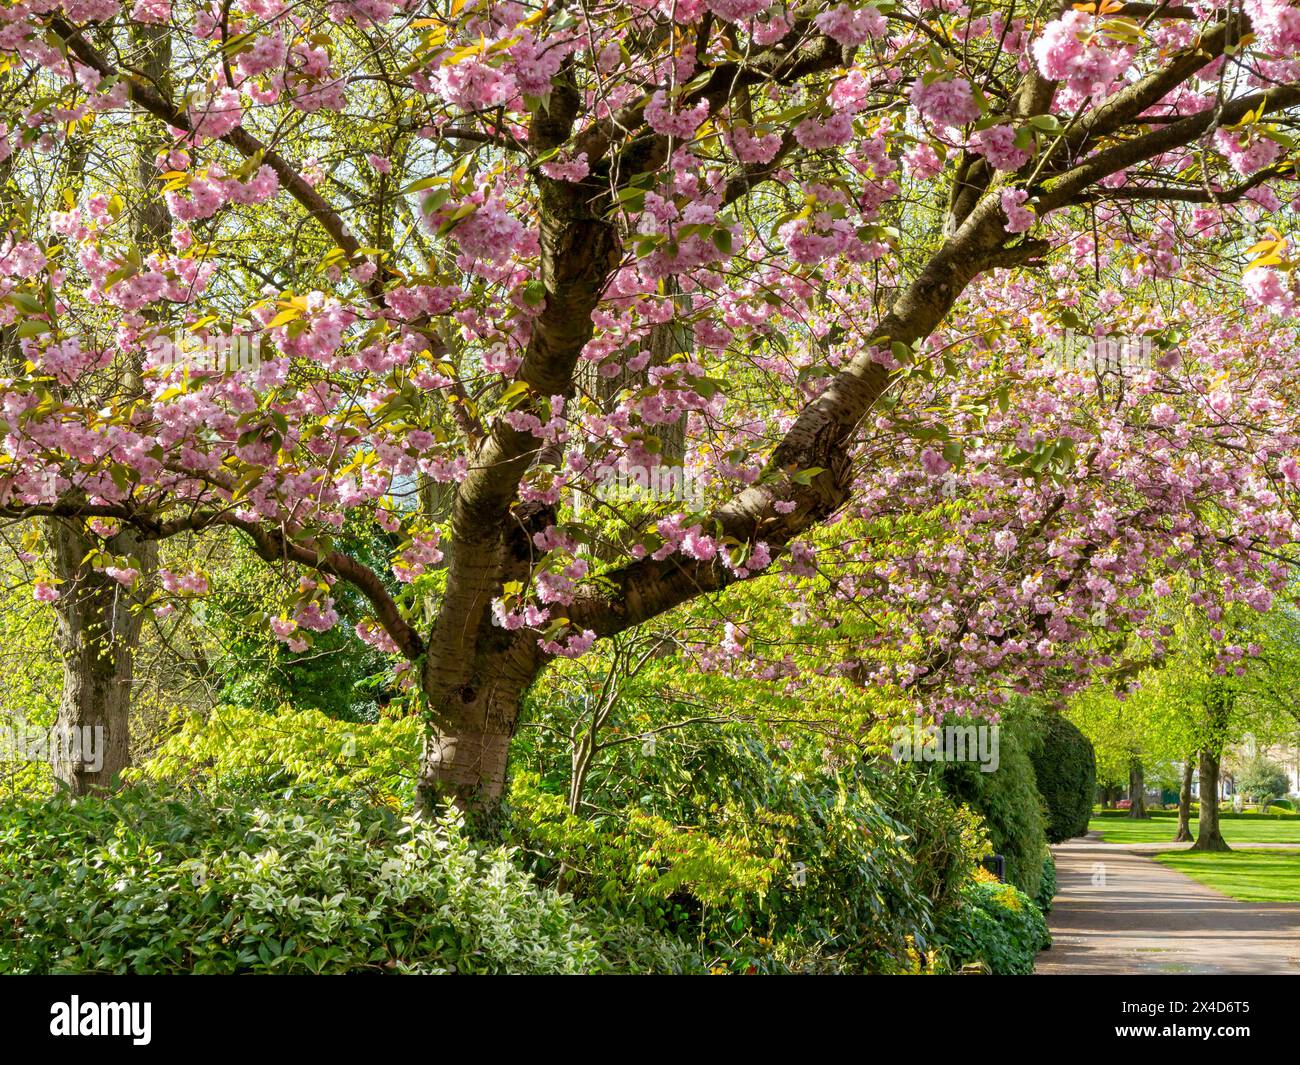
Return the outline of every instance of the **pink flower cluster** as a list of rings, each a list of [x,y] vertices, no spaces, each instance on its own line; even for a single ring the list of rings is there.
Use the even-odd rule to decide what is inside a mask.
[[[887,21],[876,8],[869,6],[856,9],[847,4],[841,4],[834,8],[820,13],[814,19],[814,23],[822,32],[842,45],[857,47],[871,38],[883,36],[887,29]]]
[[[1036,217],[1033,211],[1023,206],[1027,198],[1027,192],[1022,189],[1006,189],[1001,192],[1000,201],[1003,212],[1007,218],[1006,231],[1010,233],[1017,233],[1024,232],[1031,228],[1035,221]]]
[[[925,78],[916,78],[911,89],[911,102],[922,115],[942,127],[960,127],[976,120],[980,112],[969,81],[961,77],[952,77],[926,82]]]
[[[804,148],[811,151],[833,148],[848,142],[853,134],[853,121],[851,115],[844,112],[838,112],[823,120],[811,117],[803,120],[795,127],[794,134],[796,141]]]
[[[709,114],[709,102],[701,98],[690,110],[679,111],[672,108],[667,94],[662,90],[657,90],[645,106],[645,118],[652,130],[662,135],[672,136],[680,140],[690,140]]]
[[[904,153],[903,158],[912,176],[919,180],[928,180],[943,172],[944,162],[929,142],[925,141],[920,141]]]
[[[569,635],[563,643],[553,640],[539,639],[538,643],[542,650],[548,654],[571,659],[580,657],[588,651],[595,642],[596,634],[590,630],[583,630],[582,632]]]
[[[749,126],[735,126],[731,132],[731,145],[739,161],[746,163],[768,163],[774,159],[781,147],[782,137],[774,132],[756,132]]]
[[[497,200],[490,199],[474,212],[458,222],[453,232],[456,240],[463,252],[472,257],[494,262],[503,262],[510,258],[524,239],[527,232],[522,222]]]
[[[432,529],[414,536],[409,544],[399,552],[393,563],[393,572],[397,579],[404,583],[410,583],[417,577],[425,573],[429,567],[435,565],[443,559],[443,553],[439,548],[440,537],[437,529]]]
[[[723,20],[734,23],[742,23],[748,21],[769,8],[771,4],[770,0],[706,0],[707,8]]]
[[[1290,316],[1295,312],[1297,304],[1296,296],[1290,283],[1278,270],[1265,267],[1259,267],[1249,270],[1243,275],[1242,284],[1247,296],[1254,303],[1266,309],[1273,314]]]
[[[238,91],[231,88],[224,88],[210,96],[191,103],[189,110],[192,132],[195,137],[220,138],[241,125],[243,118],[241,99]]]
[[[396,642],[377,620],[371,619],[364,619],[355,626],[356,635],[365,643],[386,654],[397,654],[400,650]]]
[[[1082,96],[1104,96],[1131,61],[1130,51],[1100,37],[1093,31],[1098,27],[1092,14],[1070,9],[1059,19],[1048,24],[1039,38],[1033,43],[1032,52],[1040,73],[1046,78],[1063,82],[1072,90]]]
[[[1274,55],[1289,55],[1300,49],[1300,9],[1290,0],[1245,0],[1244,7],[1259,42],[1265,50]]]
[[[1243,175],[1250,175],[1274,162],[1282,152],[1281,144],[1266,136],[1249,131],[1242,132],[1221,128],[1215,132],[1215,145],[1224,155],[1234,170]]]
[[[553,180],[573,182],[583,181],[589,174],[590,170],[586,152],[581,152],[568,162],[556,160],[542,164],[540,168],[544,175]]]
[[[166,193],[164,198],[171,216],[180,222],[190,222],[209,218],[228,203],[250,206],[264,203],[278,193],[280,187],[277,175],[271,167],[263,164],[252,178],[245,182],[225,177],[218,168],[209,169],[208,174],[192,178],[186,188],[188,197],[176,191]]]
[[[1015,146],[1016,132],[1012,126],[1003,122],[975,132],[970,138],[969,146],[972,151],[985,157],[990,165],[998,170],[1017,171],[1029,160],[1029,153]]]

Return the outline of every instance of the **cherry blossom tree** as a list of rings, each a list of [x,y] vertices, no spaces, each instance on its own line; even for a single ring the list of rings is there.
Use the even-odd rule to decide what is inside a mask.
[[[1294,313],[1296,292],[1288,249],[1300,10],[1288,2],[977,5],[935,0],[865,6],[722,0],[589,4],[340,2],[203,4],[180,0],[30,0],[0,14],[4,154],[12,211],[0,255],[0,309],[17,351],[0,391],[6,434],[0,476],[5,514],[77,522],[100,541],[85,561],[135,596],[137,609],[168,610],[205,589],[203,573],[162,571],[152,591],[123,529],[143,545],[196,530],[237,529],[268,564],[295,573],[271,630],[294,649],[337,622],[331,589],[346,580],[374,606],[358,634],[396,657],[429,718],[421,778],[430,802],[498,797],[522,695],[548,663],[679,608],[722,611],[739,582],[802,600],[819,655],[762,652],[753,626],[719,621],[705,664],[793,684],[810,668],[901,691],[936,712],[994,713],[1009,689],[1061,684],[1107,660],[1106,636],[1155,625],[1141,593],[1163,594],[1173,573],[1195,585],[1201,608],[1236,599],[1263,610],[1283,585],[1295,536]],[[135,136],[149,139],[170,224],[165,235],[135,224],[150,198],[128,179]],[[624,500],[608,490],[614,474],[669,466],[692,491]],[[390,541],[391,573],[364,564],[340,534],[363,527]],[[34,593],[53,602],[73,592],[66,577],[39,572]],[[79,192],[65,196],[54,175],[68,158],[84,159]]]

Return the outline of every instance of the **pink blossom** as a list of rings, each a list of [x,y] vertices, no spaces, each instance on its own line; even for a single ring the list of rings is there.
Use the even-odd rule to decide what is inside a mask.
[[[1093,33],[1098,24],[1092,14],[1076,10],[1068,10],[1059,19],[1049,23],[1032,47],[1032,53],[1042,77],[1063,82],[1079,95],[1103,96],[1131,61],[1130,51],[1100,37]]]
[[[579,182],[586,178],[590,171],[586,152],[581,152],[569,162],[553,161],[542,164],[540,168],[544,175],[553,180],[573,182]]]
[[[189,108],[193,134],[197,137],[220,138],[239,126],[242,122],[243,114],[239,91],[229,88],[223,88],[210,97],[192,103]]]
[[[886,20],[876,8],[869,6],[855,9],[847,4],[841,4],[833,9],[819,13],[814,19],[815,25],[824,33],[842,45],[857,47],[873,37],[883,36],[887,28]]]
[[[971,136],[969,144],[971,150],[985,157],[990,165],[999,170],[1012,171],[1018,170],[1029,160],[1029,153],[1015,146],[1016,132],[1011,125],[1003,123],[978,130]]]
[[[1215,144],[1226,157],[1233,168],[1242,175],[1250,175],[1274,162],[1282,152],[1282,146],[1276,141],[1266,136],[1247,131],[1243,132],[1219,128],[1215,134]]]
[[[979,117],[980,111],[969,82],[965,78],[951,77],[926,83],[925,79],[917,78],[911,88],[911,102],[921,114],[943,127],[959,127],[974,121]]]
[[[132,586],[139,577],[139,573],[138,569],[127,567],[122,567],[110,566],[105,568],[105,573],[123,586],[128,588]]]
[[[1245,0],[1244,7],[1262,47],[1274,55],[1285,55],[1293,53],[1300,48],[1300,9],[1288,0]]]
[[[943,171],[944,162],[929,142],[920,141],[903,154],[904,161],[915,178],[923,181],[937,176]]]
[[[1001,194],[1000,201],[1003,212],[1007,218],[1006,232],[1011,233],[1024,232],[1031,228],[1036,219],[1034,212],[1022,206],[1027,198],[1027,192],[1022,189],[1004,189]]]
[[[703,98],[688,110],[678,111],[670,108],[668,97],[663,90],[657,90],[645,106],[645,118],[651,129],[660,134],[673,136],[682,140],[690,140],[709,114],[709,102]]]
[[[818,150],[830,148],[847,143],[852,135],[853,128],[851,115],[843,112],[839,112],[824,120],[808,117],[795,127],[794,134],[796,141],[803,147],[809,150]]]
[[[1256,267],[1247,271],[1243,276],[1242,283],[1248,298],[1256,304],[1277,315],[1289,315],[1295,310],[1296,302],[1294,294],[1290,286],[1278,271],[1268,267]]]

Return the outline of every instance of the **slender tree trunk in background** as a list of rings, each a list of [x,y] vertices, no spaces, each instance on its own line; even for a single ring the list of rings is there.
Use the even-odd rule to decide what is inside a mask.
[[[56,605],[56,640],[63,659],[63,686],[58,717],[59,748],[55,748],[55,775],[75,795],[112,789],[130,761],[130,715],[135,663],[144,614],[133,607],[138,594],[84,561],[88,553],[101,547],[111,554],[128,557],[141,574],[135,587],[141,588],[157,568],[157,545],[126,528],[103,544],[80,521],[52,519],[46,522],[47,537],[61,596]],[[136,150],[135,169],[137,211],[131,222],[136,245],[146,250],[165,241],[170,231],[170,219],[161,194],[153,148],[143,137]],[[150,81],[159,85],[166,79],[170,56],[170,29],[135,25],[131,32],[137,69]],[[141,366],[135,361],[120,368],[128,394],[141,392]],[[82,159],[69,172],[71,187],[79,187]],[[81,738],[80,758],[66,742],[73,734]],[[93,761],[86,744],[95,743]]]
[[[1144,768],[1140,759],[1132,758],[1129,764],[1129,781],[1128,796],[1130,803],[1129,818],[1142,819],[1147,817],[1145,798]]]
[[[1219,807],[1220,752],[1203,748],[1200,755],[1199,775],[1200,781],[1200,795],[1198,833],[1191,850],[1200,851],[1227,851],[1231,849],[1223,838],[1220,828]]]
[[[48,537],[58,572],[64,581],[56,608],[56,639],[63,661],[63,687],[57,723],[58,745],[54,748],[56,777],[75,795],[112,790],[122,770],[130,764],[129,722],[135,653],[144,614],[133,606],[133,594],[107,574],[82,561],[87,553],[102,546],[100,541],[77,523],[51,519],[48,525]],[[133,532],[125,530],[107,542],[107,549],[116,554],[130,554],[133,558],[156,557],[156,545],[138,540]]]
[[[1234,694],[1222,681],[1212,684],[1206,703],[1206,730],[1209,740],[1201,750],[1199,770],[1200,791],[1198,834],[1191,850],[1216,852],[1231,850],[1222,835],[1220,827],[1220,792],[1221,757],[1228,738]]]
[[[1178,825],[1174,842],[1192,842],[1193,838],[1190,829],[1190,809],[1192,794],[1192,786],[1196,755],[1194,752],[1189,754],[1183,765],[1181,785],[1179,796]]]

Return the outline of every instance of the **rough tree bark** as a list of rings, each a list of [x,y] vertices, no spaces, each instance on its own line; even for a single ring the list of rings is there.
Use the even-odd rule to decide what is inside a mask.
[[[57,722],[58,745],[54,748],[55,775],[75,796],[111,789],[130,762],[129,720],[134,672],[134,658],[144,614],[132,608],[132,594],[112,578],[83,561],[88,552],[101,546],[99,539],[85,532],[77,520],[49,519],[48,533],[56,570],[64,580],[61,599],[56,604],[56,639],[63,661],[63,686]],[[154,552],[156,546],[140,539],[133,530],[125,529],[107,543],[107,550],[136,557]],[[80,758],[71,757],[76,748],[67,746],[74,729],[83,739]],[[98,765],[89,762],[87,741],[94,744]]]
[[[1235,697],[1233,691],[1221,680],[1213,680],[1207,695],[1205,731],[1207,739],[1201,751],[1199,769],[1199,810],[1198,833],[1192,851],[1226,851],[1231,850],[1221,834],[1219,789],[1222,753],[1229,737],[1229,726]]]
[[[1186,759],[1183,766],[1179,798],[1178,819],[1178,825],[1174,842],[1192,842],[1193,838],[1190,829],[1190,811],[1193,777],[1195,768],[1196,752],[1192,752]]]
[[[1191,850],[1219,852],[1231,849],[1222,836],[1220,826],[1219,809],[1220,753],[1207,748],[1201,751],[1199,767],[1199,811],[1198,834]]]
[[[1140,758],[1132,757],[1129,762],[1129,774],[1128,797],[1130,803],[1129,818],[1142,819],[1147,817],[1145,798],[1144,766]]]

